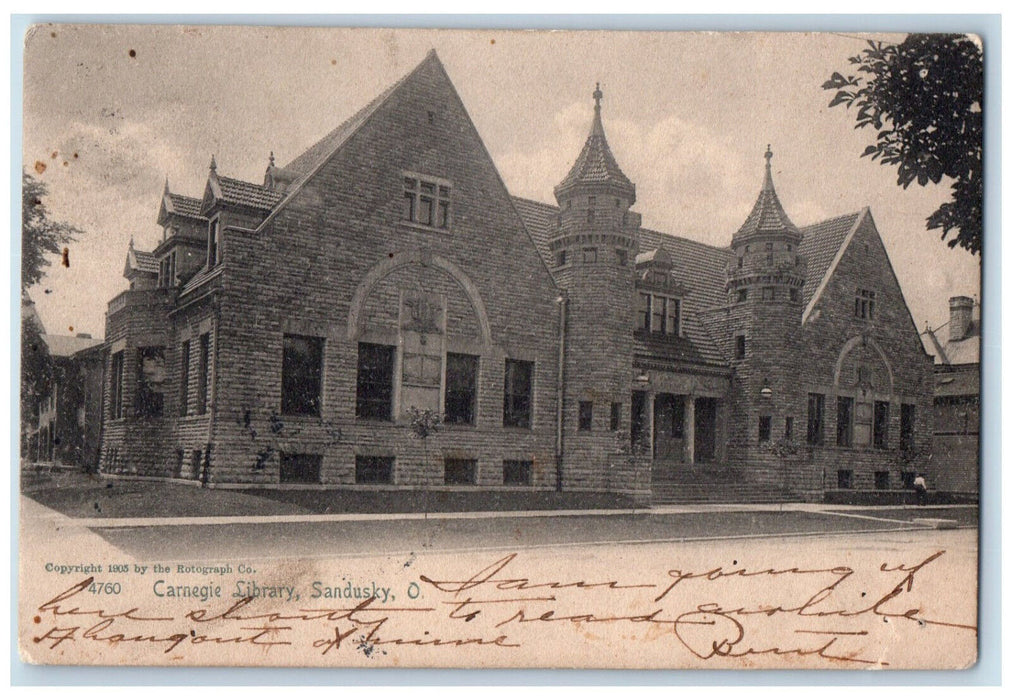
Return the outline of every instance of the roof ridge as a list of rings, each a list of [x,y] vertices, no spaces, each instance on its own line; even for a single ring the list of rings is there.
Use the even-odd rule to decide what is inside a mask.
[[[428,63],[433,60],[439,61],[434,50],[430,50],[424,59],[410,71],[394,82],[360,109],[355,112],[285,165],[282,169],[297,172],[300,176],[304,176],[311,172],[320,161],[325,160],[354,132],[354,128],[342,138],[337,138],[357,121],[361,124],[401,85]]]

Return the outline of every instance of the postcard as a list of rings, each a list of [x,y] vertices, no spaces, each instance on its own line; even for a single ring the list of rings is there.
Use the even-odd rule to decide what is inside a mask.
[[[978,657],[978,573],[983,101],[982,41],[973,35],[368,29],[304,27],[38,24],[24,36],[19,648],[25,662],[58,665],[691,669],[968,669]]]

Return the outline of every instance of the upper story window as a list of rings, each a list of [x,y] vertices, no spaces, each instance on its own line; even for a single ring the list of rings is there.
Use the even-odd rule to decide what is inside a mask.
[[[176,251],[172,251],[161,260],[159,274],[159,287],[167,288],[175,286],[176,274]]]
[[[875,308],[875,292],[870,290],[860,289],[857,293],[855,300],[855,317],[860,319],[871,320],[874,318]]]
[[[588,264],[597,263],[597,248],[583,248],[583,262]]]
[[[762,287],[762,301],[776,301],[776,287],[768,287]]]
[[[123,417],[123,387],[124,365],[124,352],[120,351],[112,354],[111,359],[110,386],[110,414],[112,419],[119,419]]]
[[[639,295],[639,303],[637,317],[637,329],[644,330],[667,335],[680,335],[681,309],[681,299],[655,294],[641,293]]]
[[[402,220],[442,229],[448,228],[451,192],[451,188],[448,183],[411,176],[404,176],[404,186]]]
[[[209,222],[207,249],[207,266],[209,270],[214,267],[221,261],[220,238],[220,222],[217,217]]]
[[[567,250],[561,250],[556,252],[556,266],[560,267],[567,264]]]

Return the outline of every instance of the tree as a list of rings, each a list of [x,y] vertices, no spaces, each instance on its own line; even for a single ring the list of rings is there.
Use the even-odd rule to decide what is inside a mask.
[[[22,232],[21,285],[23,291],[39,282],[50,263],[49,256],[61,254],[63,247],[73,241],[81,231],[72,225],[52,220],[43,200],[48,194],[48,187],[23,170],[22,185]]]
[[[36,424],[41,397],[47,396],[51,390],[55,369],[49,352],[38,325],[31,316],[25,316],[22,320],[21,347],[21,380],[20,403],[22,446],[22,455],[27,455],[30,449],[27,440]]]
[[[956,235],[947,243],[951,247],[960,246],[975,254],[980,253],[982,228],[982,197],[983,65],[981,48],[975,40],[965,35],[911,34],[900,45],[869,41],[869,47],[849,59],[856,72],[866,75],[843,75],[835,71],[822,88],[837,91],[828,106],[856,107],[856,128],[873,127],[877,132],[876,141],[861,153],[885,164],[898,166],[898,184],[905,188],[915,181],[920,185],[940,182],[944,176],[952,180],[952,197],[927,218],[927,230],[941,229],[943,241],[953,231]]]

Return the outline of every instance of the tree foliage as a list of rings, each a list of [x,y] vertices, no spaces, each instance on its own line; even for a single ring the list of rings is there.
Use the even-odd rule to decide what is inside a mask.
[[[40,328],[32,317],[27,316],[22,319],[21,348],[21,372],[20,411],[23,436],[28,435],[36,423],[40,402],[43,397],[48,395],[51,390],[54,377],[55,368],[47,346],[42,337]]]
[[[975,254],[980,252],[982,228],[983,63],[981,49],[975,41],[965,35],[911,34],[900,45],[869,41],[866,49],[849,59],[855,74],[845,76],[836,71],[821,87],[837,92],[828,105],[856,108],[856,128],[872,127],[877,133],[875,142],[861,154],[898,168],[897,184],[905,188],[915,181],[921,186],[948,178],[952,180],[952,197],[927,218],[928,230],[942,229],[942,240],[955,233],[948,243],[950,247],[960,246]]]
[[[21,282],[22,290],[27,289],[40,281],[50,262],[50,255],[60,255],[64,246],[72,242],[81,231],[72,225],[52,220],[43,200],[49,192],[47,186],[23,171],[22,184],[22,239]]]

